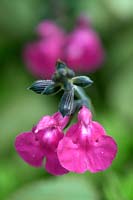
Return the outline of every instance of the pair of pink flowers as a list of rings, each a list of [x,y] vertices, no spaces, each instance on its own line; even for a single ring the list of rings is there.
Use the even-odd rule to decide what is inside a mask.
[[[103,61],[104,57],[104,51],[100,39],[98,35],[94,30],[86,17],[81,16],[77,21],[77,25],[72,32],[67,34],[57,25],[53,22],[48,20],[44,21],[38,25],[36,31],[39,37],[38,41],[33,42],[28,44],[24,50],[24,59],[26,64],[28,68],[32,73],[34,75],[38,77],[43,78],[50,79],[55,71],[55,64],[58,58],[62,60],[72,69],[76,72],[86,72],[86,73],[94,71],[98,68]]]
[[[46,170],[50,173],[54,175],[62,175],[69,172],[83,173],[88,170],[93,173],[107,169],[111,164],[116,155],[117,151],[117,146],[115,142],[112,137],[106,135],[106,133],[104,129],[98,122],[92,121],[92,115],[90,111],[87,107],[83,106],[80,110],[78,114],[78,122],[70,127],[64,136],[63,130],[69,122],[69,118],[67,115],[63,118],[59,111],[51,116],[44,116],[34,128],[30,132],[26,132],[22,133],[16,137],[15,146],[18,153],[24,161],[31,165],[35,167],[41,167],[45,165]],[[44,165],[44,159],[46,160]]]

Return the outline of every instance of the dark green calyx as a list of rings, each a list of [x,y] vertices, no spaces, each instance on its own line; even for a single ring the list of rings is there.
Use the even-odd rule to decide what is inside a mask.
[[[75,72],[71,69],[67,68],[67,77],[69,78],[73,78],[75,76]]]
[[[59,59],[56,63],[56,69],[57,71],[65,69],[66,71],[67,67],[66,64],[60,60]]]
[[[73,70],[68,68],[65,63],[64,63],[59,60],[56,62],[56,71],[54,75],[53,76],[52,80],[56,82],[60,82],[58,81],[62,82],[67,79],[69,79],[75,76],[75,74]]]
[[[46,95],[53,95],[57,93],[61,90],[61,86],[57,84],[54,83],[54,84],[49,85],[43,90],[41,94]]]
[[[52,80],[39,80],[33,83],[28,89],[29,89],[37,93],[38,94],[47,95],[51,95],[55,94],[61,90],[64,90],[64,92],[61,98],[59,105],[59,110],[63,117],[72,115],[84,105],[88,107],[89,108],[91,104],[91,103],[88,96],[85,93],[83,87],[87,87],[90,86],[93,82],[89,77],[85,76],[75,76],[75,74],[73,70],[67,67],[67,65],[63,62],[59,60],[56,63],[56,70],[52,77]]]
[[[72,78],[72,83],[75,85],[82,87],[86,87],[90,86],[93,82],[89,77],[85,76],[79,76]]]
[[[59,110],[63,116],[67,116],[72,114],[74,106],[74,87],[72,87],[71,90],[66,90],[63,95],[60,102],[59,106]]]
[[[42,94],[42,93],[45,89],[47,86],[52,85],[55,83],[51,80],[37,80],[39,81],[35,81],[28,89],[32,90],[33,91],[38,94]]]

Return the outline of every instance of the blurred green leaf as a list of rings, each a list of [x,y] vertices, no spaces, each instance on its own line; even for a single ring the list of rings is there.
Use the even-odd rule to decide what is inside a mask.
[[[119,114],[115,114],[115,112],[111,112],[107,111],[106,113],[102,113],[98,114],[97,118],[97,122],[98,121],[102,124],[106,131],[108,135],[109,135],[114,138],[116,142],[118,147],[118,151],[116,157],[113,162],[112,166],[109,168],[116,169],[122,172],[126,170],[127,162],[129,158],[132,142],[130,133],[130,129],[128,125],[128,124],[125,123],[125,120],[120,117]]]
[[[114,18],[111,13],[110,13],[108,8],[102,0],[101,0],[99,4],[99,0],[85,0],[83,1],[79,1],[78,6],[78,10],[79,14],[83,13],[84,14],[90,18],[91,21],[92,19],[92,25],[97,27],[98,29],[99,30],[105,34],[105,31],[107,31],[111,28],[114,23]]]
[[[133,186],[133,174],[132,172],[128,172],[127,171],[126,176],[122,177],[123,176],[118,176],[117,174],[113,173],[108,176],[108,179],[106,185],[104,187],[104,191],[106,199],[107,200],[119,200],[117,199],[124,200],[132,200],[133,198],[133,194],[132,190]]]
[[[114,0],[103,0],[106,4],[108,8],[109,8],[112,13],[113,14],[120,18],[121,19],[130,19],[128,18],[133,17],[133,1],[131,0],[116,0],[118,1]]]
[[[27,164],[21,159],[20,158],[16,152],[16,155],[9,158],[8,156],[8,160],[5,156],[5,159],[1,160],[0,171],[0,199],[2,199],[17,188],[22,186],[23,185],[24,185],[30,181],[32,181],[40,177],[42,177],[46,179],[49,174],[43,169],[45,168],[39,169],[41,168],[37,169],[33,167],[32,167]],[[15,170],[18,169],[20,170]]]
[[[48,181],[42,181],[36,182],[30,185],[26,186],[18,191],[14,194],[8,197],[10,198],[7,199],[14,200],[45,200],[60,200],[58,199],[65,200],[69,200],[67,199],[74,200],[86,200],[90,199],[97,200],[97,197],[95,189],[92,187],[91,183],[88,183],[81,178],[77,178],[73,176],[67,177],[69,176],[65,176],[65,177],[54,178]]]
[[[17,36],[22,36],[26,35],[29,31],[33,31],[34,28],[33,27],[37,22],[40,16],[39,15],[40,7],[41,9],[40,2],[42,1],[38,0],[22,0],[24,1],[18,0],[12,0],[11,4],[8,0],[1,0],[0,3],[0,19],[1,33],[6,34],[7,34],[10,36],[19,37]],[[43,7],[43,11],[44,13],[46,12],[47,4]]]
[[[108,90],[108,100],[110,104],[116,112],[120,113],[120,115],[124,115],[123,116],[128,123],[132,125],[133,113],[133,105],[132,107],[133,99],[133,62],[129,63],[131,64],[127,63],[127,65],[125,62],[125,68],[120,71],[119,72],[117,75],[115,75],[113,79],[110,83],[110,87]]]
[[[15,138],[15,136],[21,132],[29,130],[33,129],[32,128],[38,121],[43,115],[47,115],[57,111],[58,107],[58,101],[57,103],[55,97],[46,97],[39,95],[35,94],[31,91],[27,90],[27,86],[31,85],[30,84],[30,81],[19,66],[15,66],[9,65],[5,74],[1,78],[1,83],[0,88],[1,94],[0,110],[1,114],[0,115],[0,139],[1,143],[0,148],[0,153],[2,156],[10,152],[14,151],[14,147],[13,146]]]
[[[3,154],[9,150],[12,146],[14,142],[15,136],[21,132],[25,131],[30,130],[32,129],[33,125],[35,125],[43,115],[49,114],[53,111],[55,110],[55,104],[49,99],[44,98],[44,101],[36,95],[36,96],[29,94],[30,95],[20,96],[15,96],[9,104],[5,107],[3,112],[1,112],[0,121],[1,124],[0,129],[0,138],[1,142],[0,149],[0,154]]]

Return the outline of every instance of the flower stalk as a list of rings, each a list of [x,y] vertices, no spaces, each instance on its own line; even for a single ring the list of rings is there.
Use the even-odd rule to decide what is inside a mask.
[[[45,95],[49,95],[58,93],[61,89],[65,91],[64,92],[60,101],[59,106],[59,110],[63,116],[69,116],[73,114],[74,114],[75,111],[85,105],[89,108],[90,108],[90,101],[89,99],[82,88],[82,87],[86,87],[90,86],[93,82],[89,77],[85,76],[76,76],[73,70],[69,69],[66,65],[66,64],[59,60],[58,60],[56,64],[56,71],[53,76],[52,79],[53,80],[39,80],[33,83],[31,87],[28,88],[39,94]],[[75,99],[75,95],[78,99],[78,101],[76,100]]]
[[[62,89],[64,92],[61,98],[59,105],[59,112],[54,113],[52,116],[43,116],[41,120],[34,126],[32,130],[19,134],[16,138],[15,142],[15,146],[16,150],[22,159],[30,165],[34,167],[42,167],[44,159],[46,160],[45,165],[46,171],[55,176],[65,174],[71,172],[79,173],[83,173],[87,171],[94,173],[107,169],[112,163],[116,155],[117,151],[117,146],[113,138],[107,135],[103,127],[97,122],[92,120],[92,114],[90,110],[91,103],[89,99],[85,93],[82,87],[89,87],[92,83],[91,79],[85,76],[75,76],[75,73],[70,69],[61,61],[57,61],[56,70],[53,76],[52,80],[39,80],[33,83],[29,89],[33,91],[38,94],[47,95],[54,94],[58,92]],[[64,130],[69,124],[72,116],[78,110],[79,110],[77,119],[77,123],[71,125],[66,131],[66,135]]]

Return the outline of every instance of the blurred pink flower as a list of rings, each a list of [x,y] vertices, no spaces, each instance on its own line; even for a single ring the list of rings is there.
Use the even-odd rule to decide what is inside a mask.
[[[76,72],[86,72],[86,73],[94,71],[98,68],[99,68],[102,63],[104,59],[104,52],[100,38],[93,28],[91,26],[90,22],[86,17],[82,16],[78,19],[76,28],[67,36],[64,49],[64,60],[70,68],[71,68]]]
[[[27,45],[24,50],[23,55],[26,65],[33,75],[39,77],[43,79],[50,79],[55,71],[55,66],[57,59],[61,57],[63,44],[64,44],[64,34],[63,32],[57,25],[50,21],[45,21],[38,25],[37,30],[36,30],[39,36],[39,40],[38,41],[27,44]]]
[[[36,29],[36,31],[38,35],[39,36],[43,38],[43,37],[46,38],[46,37],[48,38],[57,36],[58,37],[62,37],[62,36],[64,33],[62,29],[58,26],[57,25],[57,24],[49,20],[44,20],[46,21],[42,21],[41,24],[40,22]]]
[[[79,111],[78,116],[78,122],[70,127],[66,134],[60,142],[59,142],[57,150],[57,154],[60,162],[63,167],[70,171],[78,173],[83,173],[88,170],[93,173],[107,169],[111,164],[116,155],[117,151],[117,146],[115,142],[112,137],[106,135],[106,133],[104,129],[98,122],[92,121],[92,116],[90,110],[84,106],[83,106],[81,110]]]
[[[67,35],[65,35],[63,30],[53,22],[49,20],[46,20],[42,22],[37,26],[36,31],[39,37],[38,41],[32,42],[27,45],[24,50],[23,54],[26,65],[31,73],[35,76],[44,79],[50,79],[55,71],[55,66],[57,59],[61,59],[66,62],[66,64],[76,72],[86,72],[86,73],[94,71],[99,68],[102,63],[104,59],[104,51],[101,42],[100,38],[91,26],[90,21],[85,17],[82,16],[78,19],[76,28],[72,32]]]
[[[26,162],[31,165],[35,167],[42,167],[44,158],[46,158],[46,162],[45,167],[48,172],[54,175],[61,175],[69,172],[61,166],[58,159],[56,150],[59,142],[63,137],[64,135],[62,131],[62,130],[66,125],[68,123],[69,119],[68,117],[64,117],[63,119],[62,115],[58,112],[51,116],[44,116],[34,128],[30,132],[26,132],[22,133],[16,137],[15,146],[16,149],[21,158]]]

